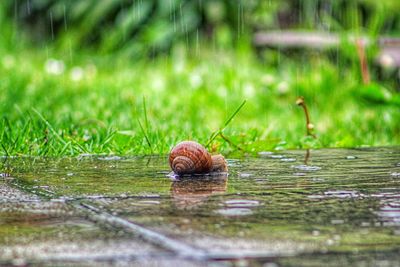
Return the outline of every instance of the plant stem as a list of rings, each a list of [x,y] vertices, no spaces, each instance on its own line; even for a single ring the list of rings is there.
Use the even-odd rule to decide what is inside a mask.
[[[311,123],[309,113],[305,102],[304,97],[300,96],[302,97],[298,97],[297,101],[296,99],[296,104],[302,107],[304,111],[306,120],[306,134],[307,136],[311,136],[315,138],[317,137],[312,133],[312,129],[314,128],[313,124]]]
[[[370,75],[369,73],[367,60],[365,50],[365,46],[362,39],[358,39],[356,42],[356,44],[358,56],[360,63],[360,67],[363,83],[364,85],[368,85],[370,82]]]

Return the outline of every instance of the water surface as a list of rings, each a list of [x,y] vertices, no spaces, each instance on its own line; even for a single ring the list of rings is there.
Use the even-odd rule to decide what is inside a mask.
[[[75,158],[1,158],[3,173],[0,179],[0,203],[2,203],[0,225],[0,247],[18,248],[19,253],[0,254],[4,263],[20,260],[40,264],[60,263],[64,264],[111,260],[135,263],[139,265],[152,259],[157,264],[167,264],[180,259],[196,266],[200,265],[241,263],[252,265],[275,264],[279,266],[317,266],[322,263],[334,266],[339,262],[348,265],[398,266],[400,241],[400,147],[390,148],[341,149],[328,149],[305,151],[285,151],[260,153],[258,157],[228,160],[230,170],[229,175],[196,177],[174,180],[170,178],[167,157],[136,157],[132,158],[92,156],[86,155]],[[36,248],[36,254],[28,253],[34,241],[40,244],[51,244],[59,240],[60,249],[50,258],[40,257],[41,251]],[[101,257],[92,250],[81,253],[74,252],[70,245],[78,245],[94,242],[100,250],[107,251],[107,257]],[[121,250],[127,243],[147,245],[141,250]],[[60,232],[63,238],[57,237]]]

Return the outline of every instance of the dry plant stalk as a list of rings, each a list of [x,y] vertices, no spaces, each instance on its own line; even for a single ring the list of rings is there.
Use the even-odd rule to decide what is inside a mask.
[[[357,51],[360,64],[360,68],[363,82],[364,85],[368,85],[370,82],[370,76],[368,68],[368,64],[366,55],[365,50],[365,45],[362,39],[358,39],[356,42]]]
[[[311,123],[307,107],[305,102],[304,97],[300,96],[302,97],[298,97],[298,100],[297,98],[296,103],[297,105],[302,107],[304,111],[306,119],[306,135],[308,136],[312,136],[313,138],[317,138],[316,137],[312,132],[313,128],[314,130],[314,125]]]

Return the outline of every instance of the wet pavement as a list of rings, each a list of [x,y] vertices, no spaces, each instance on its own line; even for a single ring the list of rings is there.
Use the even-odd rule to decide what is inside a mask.
[[[400,266],[400,148],[328,149],[305,151],[262,152],[255,157],[228,160],[230,175],[196,177],[172,180],[166,157],[139,157],[131,158],[82,155],[75,158],[43,158],[21,157],[0,159],[0,265],[33,266],[90,266],[94,264],[102,266],[268,266]]]

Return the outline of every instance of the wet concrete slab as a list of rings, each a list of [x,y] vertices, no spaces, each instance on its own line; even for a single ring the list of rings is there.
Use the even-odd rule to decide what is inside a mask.
[[[38,264],[60,262],[91,262],[98,260],[107,260],[121,258],[137,258],[149,256],[154,254],[161,255],[168,255],[166,251],[151,244],[145,243],[132,234],[116,229],[109,230],[106,225],[96,224],[86,219],[85,215],[62,201],[44,200],[39,197],[19,190],[2,183],[0,187],[2,195],[0,199],[0,265],[13,265]]]
[[[322,263],[333,266],[340,261],[344,265],[398,266],[400,251],[400,148],[333,149],[295,151],[263,152],[254,157],[228,160],[230,171],[228,175],[172,179],[165,157],[139,157],[131,158],[90,156],[86,155],[76,158],[23,158],[3,159],[2,168],[10,174],[0,178],[0,233],[0,259],[6,264],[20,261],[42,265],[80,265],[101,264],[170,266],[182,261],[189,266],[229,266],[233,265],[270,266],[318,266]]]

